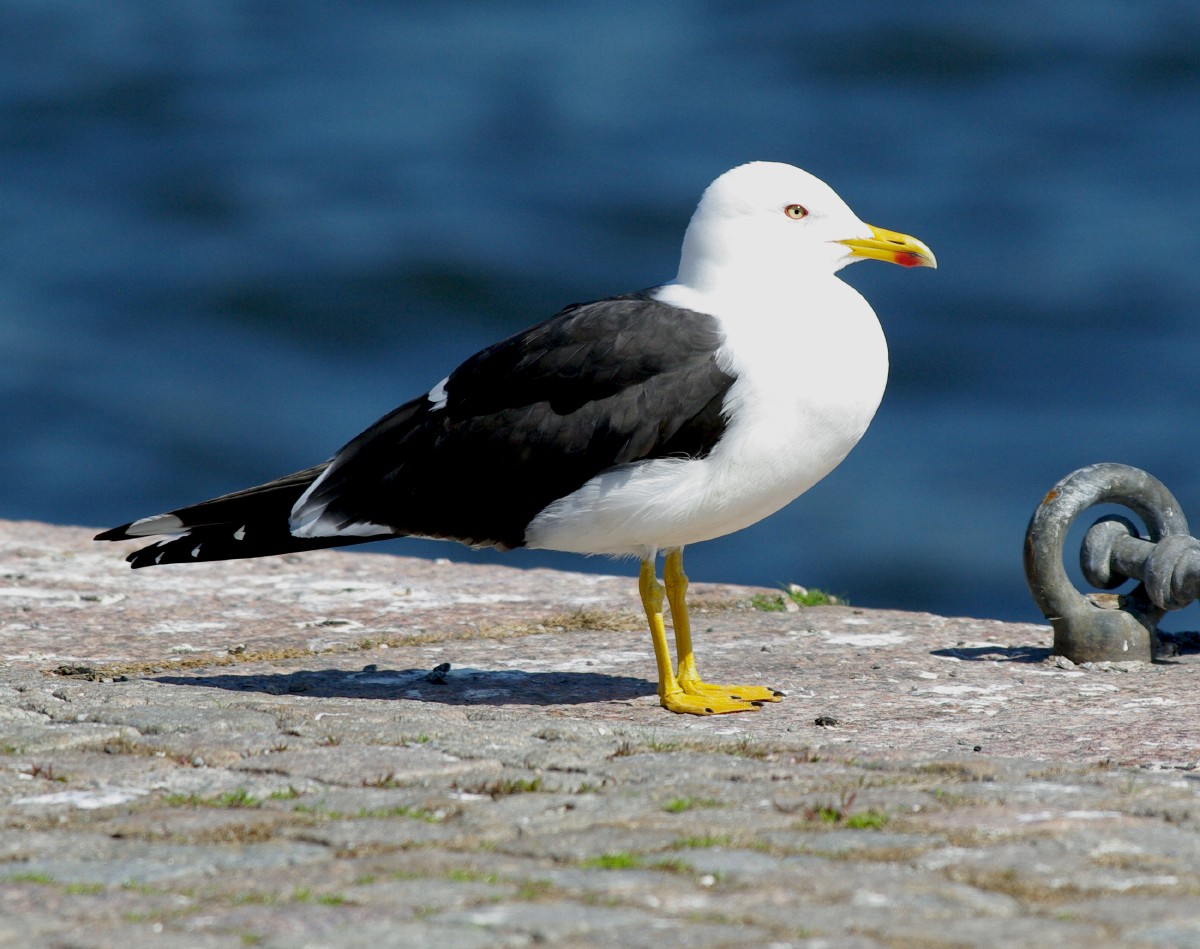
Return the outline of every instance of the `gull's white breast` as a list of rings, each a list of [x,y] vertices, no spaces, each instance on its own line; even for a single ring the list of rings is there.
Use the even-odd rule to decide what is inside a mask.
[[[835,468],[861,438],[880,403],[888,371],[886,342],[873,310],[854,289],[832,275],[806,283],[801,304],[739,297],[736,303],[671,284],[655,294],[664,302],[708,313],[720,319],[725,338],[717,360],[735,379],[724,404],[728,427],[714,449],[702,459],[661,458],[602,473],[571,494],[549,505],[531,521],[525,536],[528,546],[577,552],[645,556],[650,550],[699,542],[747,527],[788,504]]]

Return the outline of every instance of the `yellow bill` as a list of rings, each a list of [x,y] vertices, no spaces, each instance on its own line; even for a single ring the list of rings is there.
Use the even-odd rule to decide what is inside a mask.
[[[918,239],[901,233],[867,225],[872,232],[873,238],[856,238],[839,241],[844,245],[850,248],[853,256],[881,260],[907,267],[915,267],[919,266],[937,268],[936,258],[928,246]]]

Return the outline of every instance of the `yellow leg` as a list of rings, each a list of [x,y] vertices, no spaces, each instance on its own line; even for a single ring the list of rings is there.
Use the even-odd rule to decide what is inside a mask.
[[[705,715],[726,712],[755,710],[758,706],[721,695],[691,694],[683,689],[673,672],[670,653],[667,645],[663,615],[664,589],[655,576],[655,568],[653,559],[642,560],[639,581],[639,589],[649,625],[659,674],[658,692],[662,706],[675,712]]]
[[[666,639],[663,615],[663,588],[655,576],[654,560],[642,560],[639,581],[639,590],[649,625],[658,671],[658,693],[665,707],[669,698],[682,692],[673,673],[671,659]]]
[[[784,694],[773,689],[759,686],[727,685],[706,684],[701,680],[695,665],[686,600],[688,580],[683,570],[681,548],[672,548],[667,551],[664,569],[664,580],[672,614],[678,661],[678,685],[687,694],[709,698],[715,697],[738,701],[743,704],[779,701]]]

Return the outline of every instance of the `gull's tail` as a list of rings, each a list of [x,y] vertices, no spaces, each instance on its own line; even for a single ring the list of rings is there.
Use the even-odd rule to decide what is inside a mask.
[[[164,539],[133,552],[126,558],[133,568],[174,563],[187,563],[268,556],[358,543],[379,538],[358,536],[303,538],[293,536],[290,529],[291,510],[302,494],[325,470],[327,463],[270,482],[162,514],[145,517],[98,534],[96,540],[118,541],[166,535]]]

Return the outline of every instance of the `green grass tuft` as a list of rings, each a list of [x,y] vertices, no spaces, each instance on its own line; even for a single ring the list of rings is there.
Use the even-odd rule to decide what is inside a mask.
[[[391,807],[375,808],[361,808],[355,816],[361,819],[380,819],[403,818],[418,820],[430,823],[439,823],[445,819],[445,813],[426,808],[403,805],[396,805]]]
[[[580,865],[585,868],[606,869],[630,869],[644,866],[644,861],[640,856],[626,852],[615,852],[601,855],[583,860]]]
[[[278,902],[278,898],[275,894],[260,892],[254,892],[250,893],[241,893],[234,896],[232,901],[236,905],[273,905]]]
[[[164,802],[167,806],[176,807],[184,806],[226,808],[257,808],[262,806],[262,801],[254,797],[243,786],[232,791],[213,797],[205,798],[195,794],[171,794],[164,797]]]
[[[32,883],[42,885],[51,885],[57,882],[54,877],[46,873],[34,872],[22,872],[5,877],[7,882],[28,883]]]
[[[672,799],[662,808],[669,813],[680,813],[699,808],[719,808],[725,806],[722,802],[714,799],[691,797],[681,797]]]
[[[786,604],[783,596],[776,594],[765,594],[759,593],[751,596],[750,601],[751,607],[757,611],[770,612],[782,612],[786,610]]]
[[[816,588],[807,588],[794,584],[787,584],[782,594],[769,594],[763,593],[753,594],[750,599],[750,604],[753,609],[764,612],[782,612],[787,610],[790,602],[803,607],[838,605],[848,605],[849,601],[845,596],[835,595]]]
[[[492,884],[500,882],[500,876],[493,872],[486,872],[460,868],[453,868],[446,872],[445,876],[447,880],[454,882],[482,882]]]
[[[849,828],[868,829],[880,829],[887,824],[889,819],[887,814],[873,810],[869,810],[853,814],[845,818],[844,825]]]
[[[855,812],[850,811],[857,797],[857,792],[847,790],[842,793],[838,802],[825,804],[805,810],[804,815],[806,820],[840,825],[848,828],[861,829],[879,829],[887,823],[889,818],[886,813],[871,809]]]
[[[88,895],[101,893],[105,890],[105,886],[100,883],[72,883],[65,886],[65,893],[72,895]]]
[[[649,865],[653,869],[672,873],[683,874],[687,874],[695,872],[693,866],[685,861],[677,858],[668,858],[655,861]]]
[[[728,835],[703,835],[679,838],[671,844],[673,849],[705,849],[731,846],[732,838]]]
[[[459,788],[467,793],[486,794],[495,799],[517,794],[539,792],[542,788],[542,781],[541,777],[529,778],[518,778],[508,777],[486,781],[476,785]]]
[[[792,584],[787,587],[787,596],[793,602],[804,607],[839,605],[845,606],[849,604],[849,600],[843,595],[834,595],[816,588],[805,588]]]
[[[552,884],[550,880],[536,879],[534,880],[525,880],[520,883],[515,894],[516,898],[523,901],[533,901],[542,899],[552,890]]]

